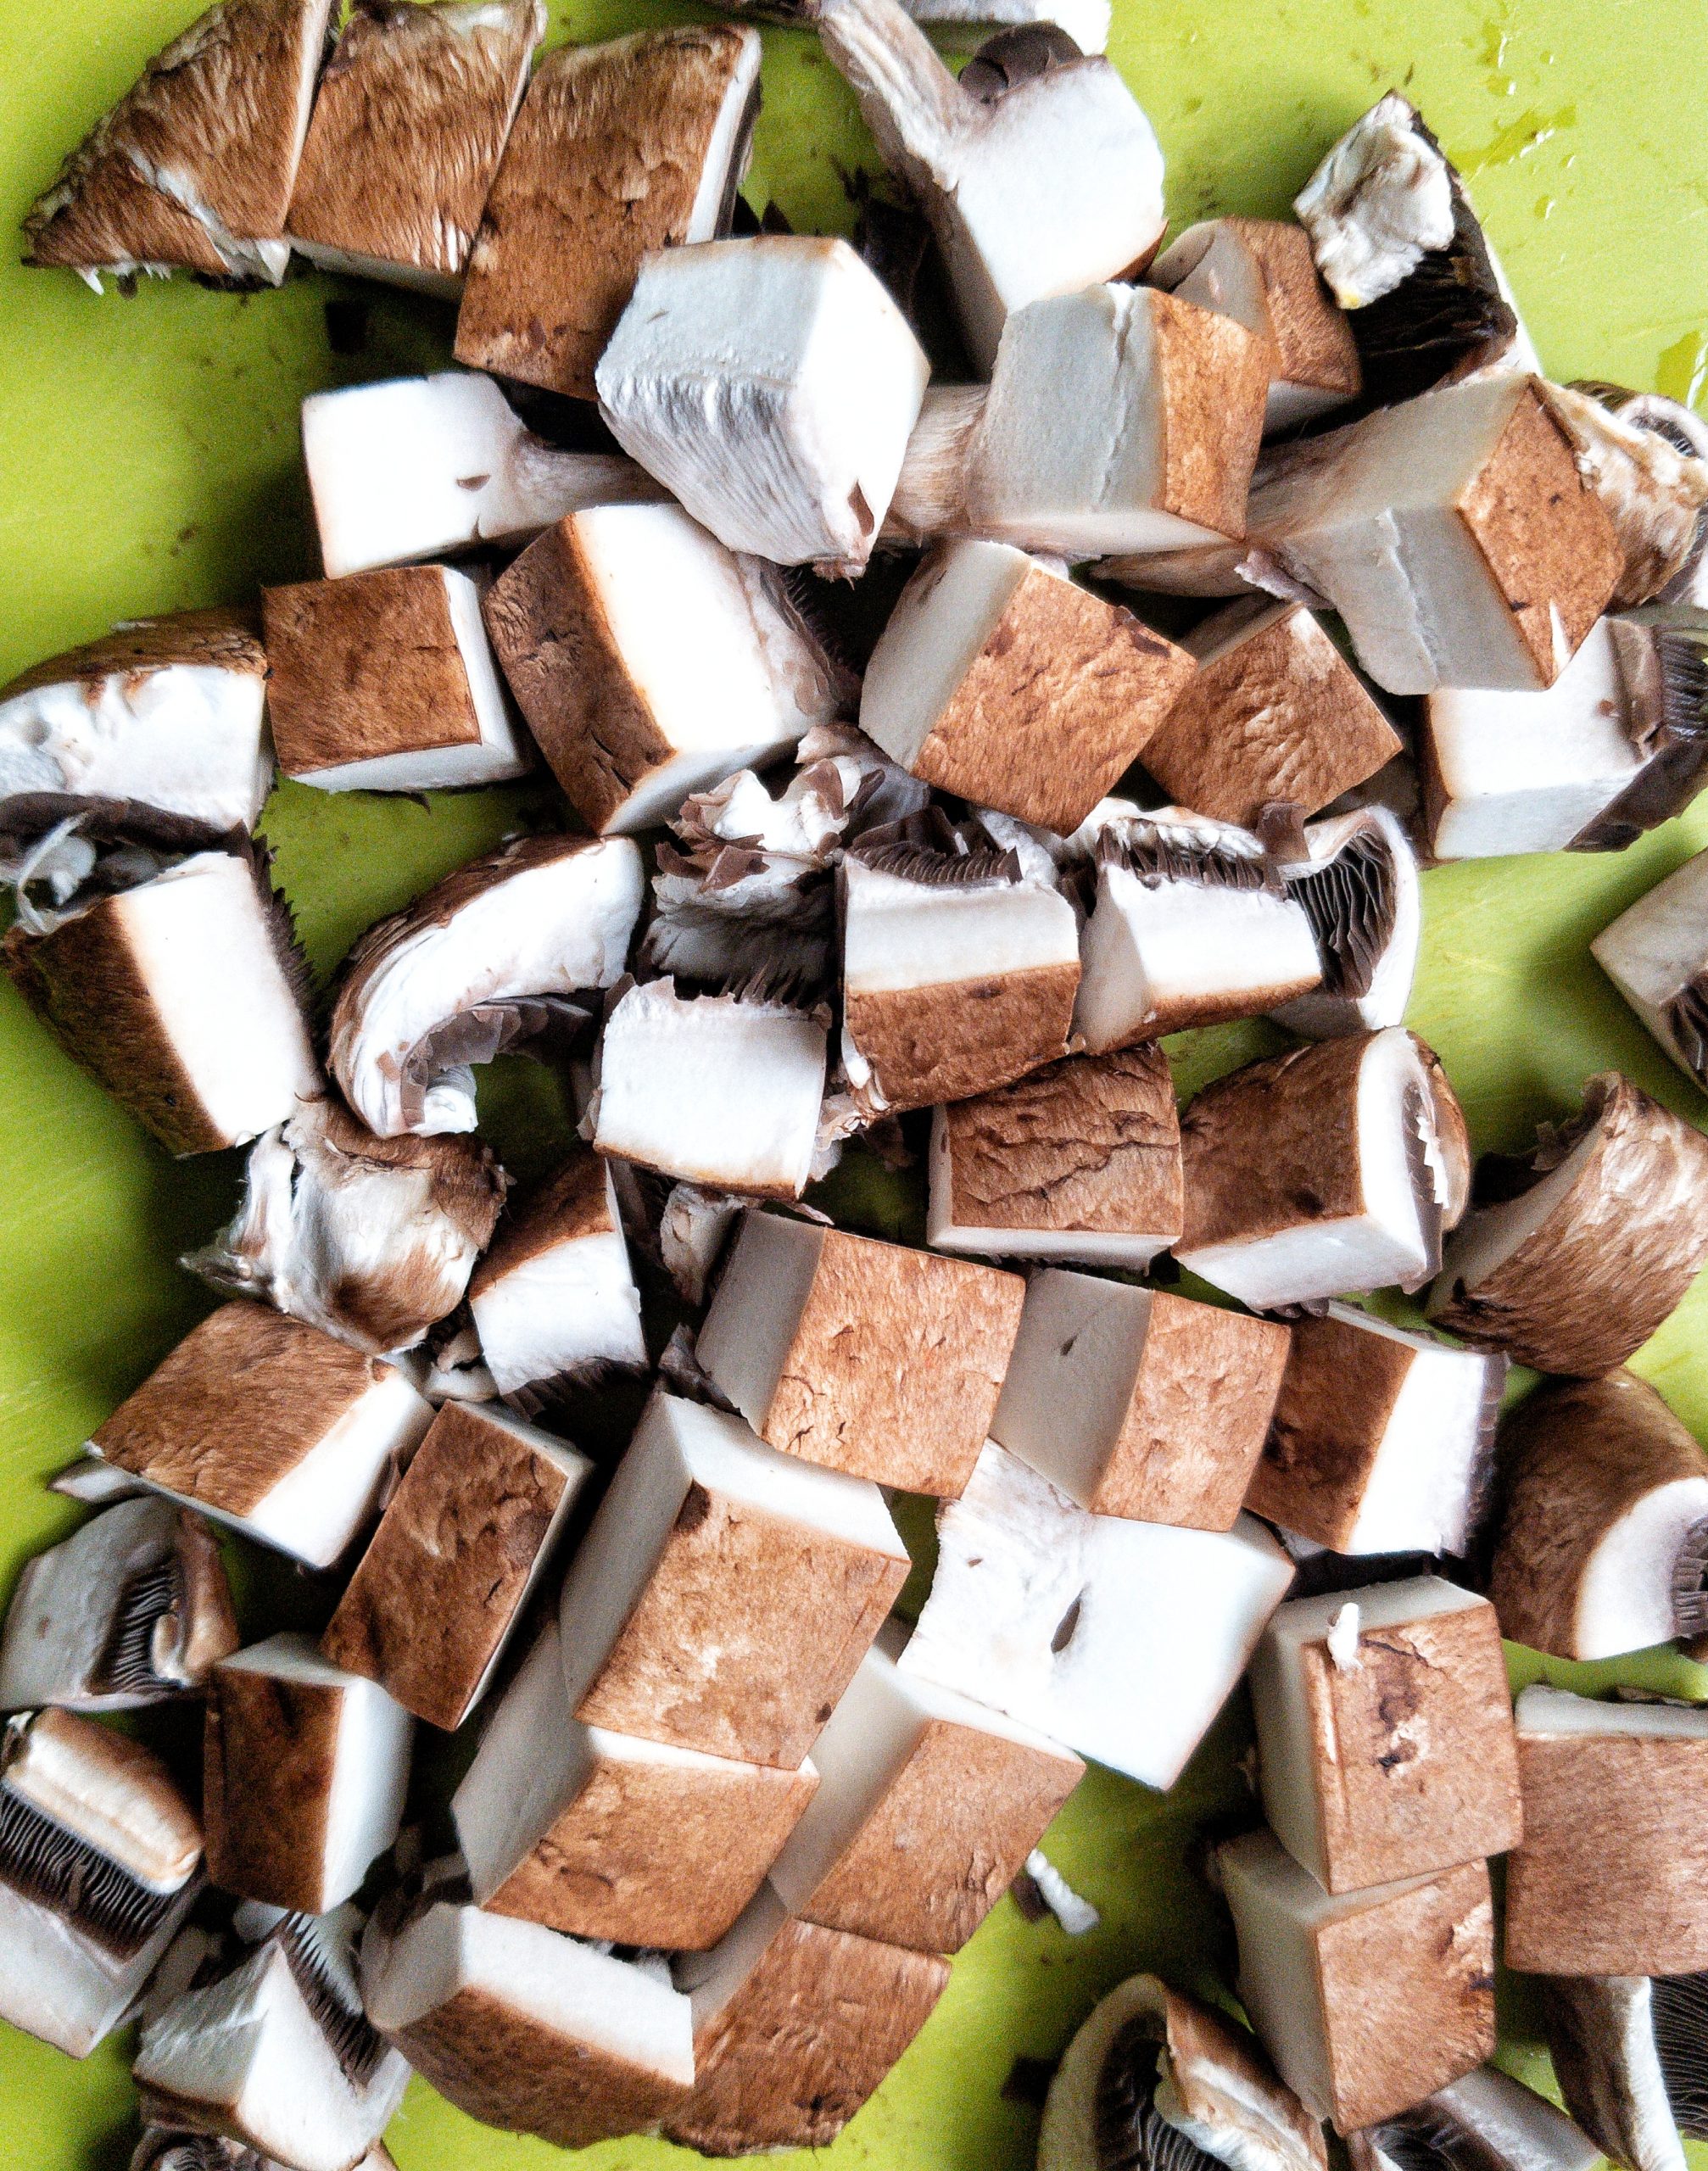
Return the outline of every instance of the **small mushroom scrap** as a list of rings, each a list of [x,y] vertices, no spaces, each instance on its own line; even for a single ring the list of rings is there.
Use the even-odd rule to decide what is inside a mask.
[[[1428,1303],[1431,1319],[1463,1339],[1543,1370],[1587,1376],[1609,1372],[1625,1362],[1678,1306],[1708,1254],[1708,1140],[1617,1073],[1602,1073],[1586,1081],[1580,1112],[1565,1124],[1543,1125],[1532,1154],[1482,1164],[1478,1183],[1484,1197],[1447,1249]]]
[[[287,218],[291,244],[323,270],[368,276],[444,296],[455,296],[546,20],[543,0],[437,0],[437,4],[399,6],[392,0],[357,0],[323,70]]]
[[[546,1626],[488,1722],[477,1756],[452,1800],[452,1813],[477,1903],[494,1913],[540,1923],[556,1931],[634,1946],[701,1951],[718,1942],[749,1902],[820,1783],[816,1762],[805,1759],[795,1768],[736,1760],[578,1723],[570,1714],[561,1642],[555,1621]]]
[[[1409,1004],[1422,933],[1422,907],[1415,855],[1399,823],[1386,807],[1375,804],[1304,826],[1305,858],[1282,866],[1291,895],[1303,907],[1315,933],[1321,970],[1320,987],[1281,1006],[1275,1017],[1292,1030],[1316,1039],[1354,1035],[1400,1024]]]
[[[579,399],[594,398],[595,366],[630,297],[644,258],[656,250],[712,241],[728,232],[759,105],[760,37],[752,28],[703,25],[640,32],[602,44],[561,46],[544,57],[529,84],[488,196],[468,265],[454,350],[460,363]]]
[[[990,1432],[994,1440],[1093,1514],[1221,1532],[1234,1528],[1265,1439],[1288,1357],[1287,1326],[1156,1291],[1047,1267],[1034,1274]]]
[[[1543,1977],[1538,1984],[1543,2027],[1556,2079],[1568,2109],[1595,2148],[1627,2171],[1687,2171],[1682,2137],[1708,2138],[1700,2075],[1705,1983],[1700,1973],[1649,1978],[1637,1976]]]
[[[148,1982],[199,1889],[202,1837],[196,1818],[161,1761],[141,1744],[69,1712],[48,1710],[13,1717],[0,1739],[0,2018],[77,2058],[87,2056],[118,2024]]]
[[[87,1712],[134,1709],[201,1688],[215,1663],[237,1649],[238,1638],[224,1565],[205,1522],[165,1499],[147,1497],[118,1502],[92,1517],[63,1542],[27,1561],[14,1586],[0,1637],[0,1711],[48,1705]]]
[[[1659,1044],[1685,1074],[1708,1091],[1708,853],[1699,853],[1676,869],[1605,927],[1590,945],[1592,955]]]
[[[207,277],[280,283],[289,258],[285,222],[322,57],[332,0],[218,0],[148,64],[137,82],[67,158],[50,189],[32,206],[25,220],[25,263],[73,269],[99,293],[101,279],[186,269]]]
[[[1596,2142],[1548,2100],[1492,2064],[1479,2067],[1409,2110],[1347,2137],[1354,2171],[1450,2171],[1450,2167],[1472,2161],[1485,2164],[1490,2171],[1594,2171],[1601,2154]],[[1683,2171],[1683,2157],[1673,2138],[1677,2164],[1669,2160],[1664,2171]],[[1566,2084],[1556,2048],[1556,2076]],[[1643,2167],[1643,2171],[1663,2171],[1656,2165]]]
[[[806,1461],[908,1492],[953,1498],[963,1489],[987,1435],[1019,1325],[1024,1286],[1017,1275],[774,1213],[745,1213],[696,1344],[699,1361],[714,1384],[767,1444]]]
[[[575,993],[608,988],[620,977],[645,892],[639,851],[628,840],[594,840],[568,835],[518,837],[450,873],[403,910],[368,929],[343,967],[330,1027],[329,1065],[355,1112],[381,1136],[466,1132],[476,1127],[473,1066],[562,1019]]]

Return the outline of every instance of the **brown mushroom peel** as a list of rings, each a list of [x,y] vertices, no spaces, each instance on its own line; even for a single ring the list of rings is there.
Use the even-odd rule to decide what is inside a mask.
[[[1549,2101],[1492,2064],[1479,2067],[1407,2112],[1347,2137],[1354,2171],[1594,2171],[1600,2153],[1595,2142]],[[1663,2171],[1661,2166],[1644,2166],[1644,2171]]]
[[[1700,2054],[1702,1978],[1699,1974],[1653,1978],[1628,1976],[1543,1977],[1539,1984],[1542,2023],[1555,2071],[1566,2107],[1594,2146],[1625,2171],[1685,2171],[1682,2135],[1702,2138],[1701,2085],[1693,2069]]]
[[[1697,853],[1630,906],[1595,937],[1589,946],[1596,961],[1665,1052],[1699,1086],[1708,1091],[1708,854]]]
[[[27,1561],[13,1590],[0,1642],[0,1711],[15,1711],[43,1705],[90,1712],[137,1708],[198,1689],[215,1663],[237,1649],[237,1633],[223,1562],[204,1522],[158,1496],[118,1502],[92,1517],[64,1542]]]
[[[1328,1038],[1398,1025],[1409,1004],[1421,942],[1422,912],[1416,857],[1398,819],[1383,806],[1373,805],[1304,826],[1307,857],[1282,868],[1290,892],[1303,907],[1315,934],[1322,969],[1321,986],[1279,1008],[1277,1021],[1312,1038]]]

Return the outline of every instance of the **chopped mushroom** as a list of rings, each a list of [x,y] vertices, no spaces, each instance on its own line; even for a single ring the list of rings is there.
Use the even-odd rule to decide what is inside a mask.
[[[261,2158],[242,2143],[149,2120],[131,2161],[128,2171],[288,2171],[271,2158]],[[399,2171],[394,2160],[382,2145],[376,2143],[354,2168],[354,2171]],[[160,2105],[163,2114],[173,2107]]]
[[[1019,29],[1037,25],[1058,26],[1072,38],[1082,54],[1102,54],[1107,46],[1112,13],[1108,0],[904,0],[907,12],[915,20],[952,37],[958,36],[964,26],[984,25]]]
[[[198,1689],[215,1663],[237,1649],[238,1638],[224,1564],[204,1521],[164,1499],[150,1497],[118,1502],[90,1519],[67,1539],[27,1561],[14,1588],[0,1641],[0,1711],[49,1704],[87,1712],[136,1708]]]
[[[1699,1086],[1708,1091],[1708,853],[1699,853],[1679,867],[1605,927],[1589,946],[1596,961],[1666,1052]]]
[[[448,297],[456,293],[546,20],[543,0],[436,0],[436,4],[400,6],[393,0],[356,0],[322,74],[287,218],[292,245],[321,269],[369,276]]]
[[[1448,2171],[1474,2162],[1488,2171],[1594,2171],[1601,2153],[1596,2144],[1550,2101],[1492,2064],[1479,2067],[1407,2112],[1347,2137],[1353,2171]],[[1670,2162],[1666,2167],[1642,2166],[1642,2171],[1675,2171]]]
[[[325,44],[331,0],[219,0],[149,63],[140,78],[65,160],[53,186],[24,220],[27,264],[73,268],[98,293],[102,278],[184,268],[209,277],[280,282],[290,256],[284,228]]]
[[[1557,2082],[1570,2112],[1590,2138],[1588,2145],[1627,2171],[1686,2171],[1687,2159],[1681,2136],[1708,2137],[1700,2077],[1705,1993],[1708,1989],[1700,1973],[1655,1978],[1619,1975],[1540,1978],[1541,2019]]]
[[[630,840],[547,835],[517,838],[450,873],[405,908],[367,930],[344,965],[330,1026],[329,1065],[357,1113],[381,1136],[466,1132],[476,1127],[473,1066],[562,1019],[575,993],[608,988],[620,977],[643,897],[641,856]]]
[[[1398,821],[1386,806],[1375,804],[1304,827],[1305,858],[1282,866],[1290,892],[1304,907],[1316,935],[1322,976],[1319,988],[1281,1007],[1277,1020],[1296,1032],[1317,1039],[1353,1035],[1399,1024],[1409,1004],[1421,938],[1422,912],[1416,858]]]
[[[458,362],[580,399],[594,398],[595,366],[628,301],[644,259],[655,250],[712,241],[728,232],[759,104],[760,36],[751,29],[702,25],[639,32],[601,44],[562,46],[545,56],[528,86],[486,204],[469,264],[454,349]]]
[[[1586,1080],[1580,1112],[1566,1123],[1543,1125],[1531,1155],[1485,1162],[1478,1171],[1480,1203],[1448,1247],[1427,1303],[1432,1320],[1465,1340],[1543,1370],[1588,1376],[1609,1372],[1625,1362],[1679,1305],[1708,1253],[1708,1139],[1621,1075],[1610,1071]]]
[[[1699,593],[1705,544],[1708,540],[1708,440],[1693,411],[1654,394],[1624,393],[1611,387],[1550,386],[1549,399],[1574,441],[1578,466],[1613,519],[1626,562],[1614,601],[1621,606],[1643,605],[1657,599],[1688,605],[1708,600]]]

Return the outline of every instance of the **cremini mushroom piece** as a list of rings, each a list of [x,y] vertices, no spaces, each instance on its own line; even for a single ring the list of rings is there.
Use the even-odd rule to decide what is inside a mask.
[[[1354,2171],[1447,2171],[1447,2167],[1474,2158],[1493,2171],[1594,2171],[1601,2152],[1595,2143],[1553,2103],[1493,2064],[1488,2063],[1437,2091],[1412,2109],[1347,2137]]]
[[[1662,1048],[1687,1075],[1708,1091],[1708,853],[1699,853],[1676,869],[1605,927],[1589,946],[1597,962]]]
[[[1541,2020],[1555,2073],[1567,2107],[1589,2139],[1587,2144],[1628,2171],[1685,2171],[1687,2160],[1681,2137],[1705,2138],[1699,2068],[1702,2036],[1703,1976],[1699,1973],[1673,1976],[1557,1976],[1539,1978]]]
[[[1604,384],[1551,385],[1549,397],[1575,444],[1579,468],[1612,517],[1624,556],[1624,570],[1614,599],[1621,607],[1657,600],[1688,606],[1703,604],[1703,555],[1708,539],[1708,439],[1693,410],[1655,393],[1635,393]]]
[[[1400,1024],[1409,1004],[1421,938],[1422,911],[1416,857],[1398,819],[1386,806],[1374,804],[1304,826],[1305,858],[1284,863],[1281,870],[1291,895],[1303,907],[1316,936],[1322,977],[1318,988],[1285,1004],[1275,1013],[1279,1022],[1312,1039],[1350,1035]]]

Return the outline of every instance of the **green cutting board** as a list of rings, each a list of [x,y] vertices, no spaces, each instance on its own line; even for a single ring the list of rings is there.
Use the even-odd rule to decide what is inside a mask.
[[[1112,53],[1158,128],[1177,223],[1220,210],[1279,215],[1328,142],[1383,90],[1406,88],[1468,177],[1549,369],[1696,396],[1708,374],[1708,53],[1700,0],[1119,0]],[[0,678],[126,616],[251,597],[257,585],[315,571],[297,443],[298,402],[315,388],[443,364],[449,321],[425,304],[315,276],[243,299],[172,282],[98,300],[69,276],[27,271],[0,266]],[[45,1038],[7,989],[0,1000],[0,1575],[70,1526],[75,1513],[41,1484],[209,1303],[173,1262],[231,1209],[237,1157],[170,1163]],[[1102,1911],[1102,1928],[1077,1941],[1002,1904],[962,1956],[938,2012],[885,2088],[829,2153],[830,2163],[899,2171],[1004,2171],[1031,2163],[1036,2112],[1003,2092],[1019,2059],[1051,2059],[1102,1990],[1141,1967],[1191,1984],[1227,1966],[1225,1932],[1186,1859],[1197,1828],[1242,1808],[1246,1715],[1236,1703],[1167,1798],[1093,1771],[1049,1839],[1053,1859]],[[1704,1102],[1663,1058],[1588,959],[1592,935],[1708,838],[1708,805],[1620,857],[1538,858],[1428,874],[1424,956],[1409,1021],[1441,1051],[1481,1147],[1519,1146],[1538,1119],[1569,1110],[1585,1075],[1616,1065],[1699,1123]],[[282,788],[265,822],[317,972],[324,975],[360,928],[503,831],[526,795],[494,791],[421,806]],[[9,234],[66,149],[184,20],[190,0],[0,0],[0,230]],[[80,2065],[0,2029],[0,2166],[6,2171],[118,2171],[134,2137],[123,2039]],[[871,160],[848,96],[808,36],[771,31],[750,196],[779,200],[796,226],[846,226],[840,168]],[[470,2124],[416,2084],[389,2136],[402,2171],[522,2171],[555,2152]],[[1708,1437],[1707,1293],[1699,1291],[1637,1360],[1689,1423]],[[511,1069],[484,1096],[507,1158],[538,1162],[561,1119],[549,1080]],[[682,18],[661,0],[554,7],[552,36],[588,38]],[[1255,1027],[1179,1051],[1188,1082],[1264,1043]],[[620,2140],[583,2158],[595,2171],[689,2162],[663,2144]],[[1538,2079],[1521,1995],[1506,1990],[1504,2059]],[[1700,1696],[1708,1675],[1660,1657],[1624,1670]],[[327,304],[360,299],[366,321],[335,312],[342,355],[329,338]],[[268,1602],[290,1604],[289,1579],[272,1578]]]

